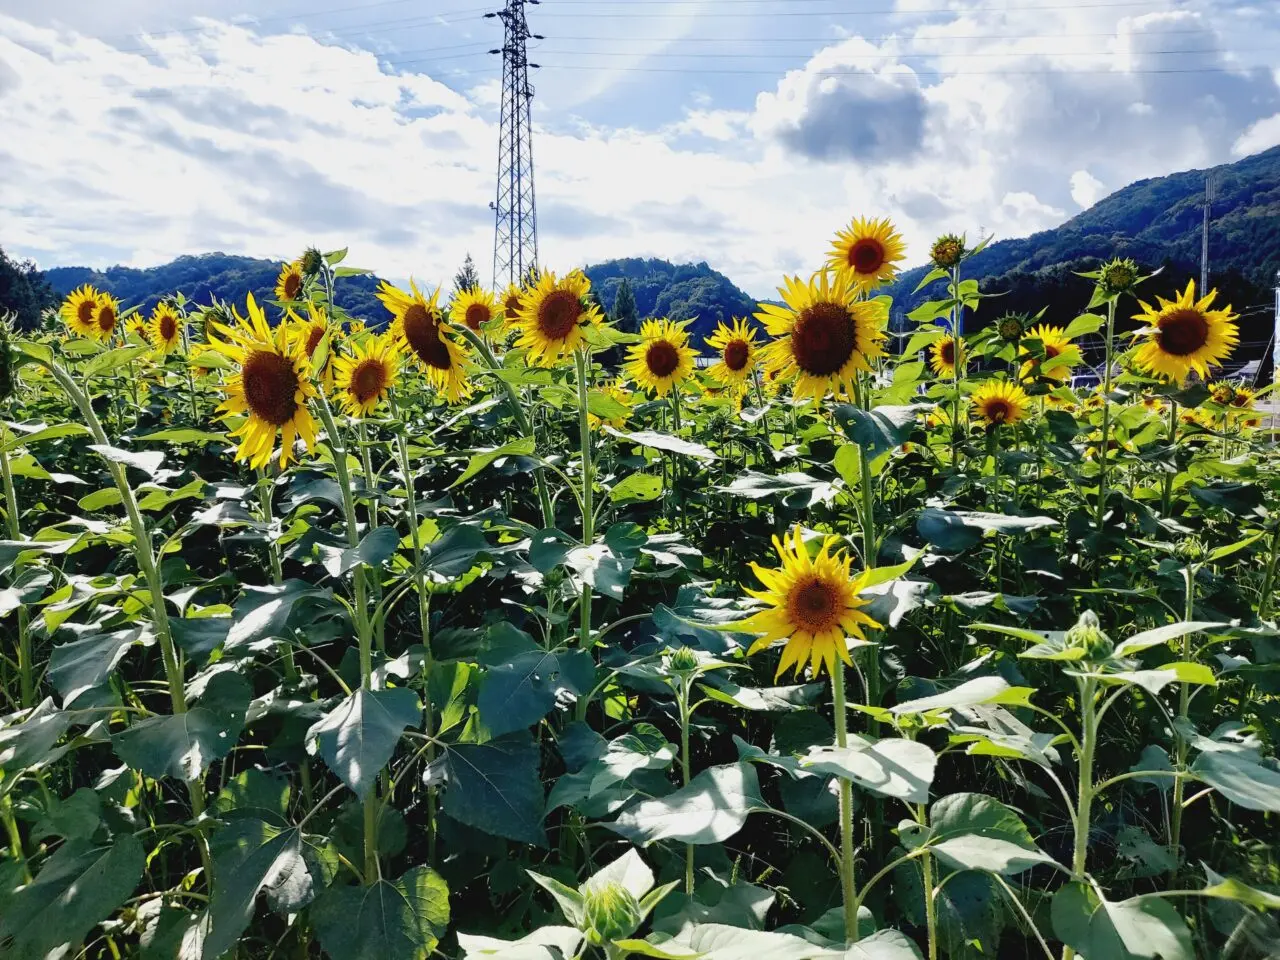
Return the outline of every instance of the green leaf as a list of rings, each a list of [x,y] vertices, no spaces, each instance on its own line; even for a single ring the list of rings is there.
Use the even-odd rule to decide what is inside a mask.
[[[1205,896],[1242,902],[1261,910],[1280,910],[1280,895],[1252,887],[1235,878],[1223,877],[1206,867],[1206,873],[1209,884],[1200,893]]]
[[[509,442],[498,447],[478,450],[472,455],[463,473],[447,489],[453,489],[470,480],[501,458],[511,456],[533,456],[536,451],[536,443],[533,437],[524,437]]]
[[[923,276],[912,293],[917,293],[926,286],[935,281],[949,276],[949,271],[941,267],[934,267],[927,271]]]
[[[829,746],[816,746],[800,761],[801,769],[849,779],[855,786],[881,796],[892,797],[912,803],[927,803],[929,787],[933,779],[936,760],[934,752],[926,745],[901,738],[876,739],[853,735],[847,747]]]
[[[475,565],[478,556],[489,548],[482,531],[472,524],[459,524],[449,529],[437,539],[422,546],[422,569],[434,579],[440,581],[452,580],[465,574]]]
[[[715,687],[699,683],[699,689],[712,699],[751,711],[800,711],[808,709],[822,694],[825,685],[816,683],[788,686],[757,688],[747,688],[728,681],[721,681]]]
[[[1104,325],[1105,319],[1097,314],[1085,313],[1078,316],[1065,328],[1064,335],[1067,340],[1073,340],[1079,337],[1095,333]]]
[[[1205,563],[1215,563],[1244,549],[1256,542],[1264,535],[1265,531],[1259,531],[1233,543],[1221,546],[1211,551],[1205,558]]]
[[[947,331],[940,327],[932,327],[916,332],[911,336],[902,352],[904,356],[909,357],[930,346],[938,340],[947,335]]]
[[[1013,687],[999,676],[974,678],[942,693],[901,703],[891,708],[891,712],[899,715],[903,714],[955,709],[987,704],[1012,705],[1026,705],[1035,690],[1029,687]]]
[[[925,844],[946,864],[958,870],[979,870],[1011,876],[1040,865],[1053,863],[1053,859],[1039,849],[1028,829],[1013,809],[988,796],[974,793],[955,793],[939,799],[932,805],[928,828],[908,821],[899,828],[904,844],[913,849]]]
[[[0,921],[0,953],[17,958],[37,958],[74,955],[75,951],[64,952],[63,948],[79,946],[99,922],[108,918],[133,892],[142,877],[145,855],[139,839],[127,834],[114,836],[109,844],[96,846],[84,841],[67,841],[51,855],[33,881],[8,896]]]
[[[71,722],[71,715],[57,708],[51,697],[41,702],[18,722],[0,727],[0,770],[4,771],[7,780],[26,768],[40,764],[54,757],[54,745],[67,731]]]
[[[1186,488],[1194,498],[1205,505],[1219,508],[1230,515],[1240,517],[1266,517],[1263,488],[1253,484],[1221,482],[1204,485],[1190,484]]]
[[[213,892],[204,921],[209,931],[203,945],[205,960],[212,960],[232,949],[253,918],[256,900],[259,894],[265,894],[273,909],[282,914],[294,913],[311,902],[315,894],[315,880],[304,856],[304,842],[299,830],[252,817],[235,818],[213,834],[210,845],[213,860]]]
[[[1118,671],[1102,675],[1101,681],[1108,684],[1131,683],[1139,686],[1154,695],[1170,683],[1179,682],[1203,685],[1216,685],[1216,680],[1210,668],[1202,664],[1194,663],[1173,663],[1154,670]]]
[[[348,254],[349,248],[344,246],[343,248],[325,253],[323,257],[327,265],[333,267],[342,262]]]
[[[449,919],[449,890],[443,878],[429,867],[419,866],[411,869],[395,882],[382,879],[365,886],[336,886],[328,888],[315,903],[310,914],[322,946],[329,956],[343,960],[427,960],[446,931]]]
[[[210,443],[225,443],[230,441],[225,433],[207,431],[191,428],[172,428],[140,436],[136,438],[138,442],[147,441],[153,441],[164,442],[180,446],[203,446]]]
[[[548,892],[556,902],[566,920],[580,928],[585,926],[585,898],[579,890],[568,886],[553,878],[526,869],[525,871],[532,880]]]
[[[0,445],[0,452],[9,453],[17,449],[29,446],[44,440],[57,439],[72,436],[80,436],[89,435],[90,431],[81,424],[73,422],[67,422],[51,426],[44,426],[32,432],[15,433],[11,429],[12,439]]]
[[[457,940],[465,959],[482,958],[489,960],[565,960],[578,955],[582,941],[582,935],[576,927],[560,926],[544,926],[515,941],[506,941],[491,937],[456,933]]]
[[[708,447],[670,435],[652,431],[624,432],[605,424],[603,428],[604,432],[623,440],[654,449],[680,454],[703,460],[714,461],[719,457]]]
[[[1152,647],[1166,644],[1170,641],[1198,632],[1211,630],[1230,625],[1220,622],[1191,621],[1171,624],[1138,633],[1117,645],[1114,651],[1115,657],[1128,657]]]
[[[488,668],[481,682],[477,703],[482,721],[494,737],[536,724],[559,704],[568,705],[587,693],[595,682],[595,666],[590,654],[582,650],[562,650],[554,653],[537,650],[520,654],[504,663]]]
[[[1017,517],[991,513],[946,510],[935,507],[928,507],[923,510],[917,519],[916,528],[922,538],[948,552],[960,552],[977,544],[984,536],[993,534],[1016,535],[1042,528],[1058,526],[1058,522],[1048,517]]]
[[[564,564],[597,592],[613,600],[622,602],[635,561],[633,556],[628,556],[615,552],[606,542],[597,542],[590,546],[573,548],[565,555]]]
[[[357,546],[341,550],[330,550],[323,556],[322,564],[331,576],[339,577],[361,564],[374,568],[380,568],[396,551],[400,542],[400,536],[394,527],[383,526],[370,531],[362,538]]]
[[[650,502],[659,498],[663,490],[662,480],[658,476],[644,473],[632,473],[611,488],[609,492],[610,500],[615,503],[642,502]]]
[[[201,660],[207,659],[209,655],[227,640],[232,623],[232,618],[223,616],[202,616],[200,617],[174,617],[170,619],[170,626],[175,644],[188,656]]]
[[[409,727],[417,728],[421,722],[421,707],[416,693],[408,688],[373,690],[362,687],[346,698],[308,730],[307,739],[309,744],[314,740],[325,763],[351,789],[362,798],[366,796],[381,770],[391,757],[403,731]]]
[[[88,444],[87,449],[92,450],[108,461],[128,466],[145,473],[152,478],[158,470],[166,457],[162,451],[131,451],[104,444]]]
[[[446,814],[458,821],[487,833],[517,841],[545,846],[546,836],[542,824],[544,796],[539,774],[539,751],[528,734],[512,734],[481,744],[454,744],[446,752],[442,762],[448,783],[444,793],[443,808]]]
[[[753,766],[745,763],[709,767],[692,779],[688,785],[664,797],[644,800],[624,810],[615,821],[604,825],[642,847],[660,840],[673,840],[693,844],[706,844],[720,842],[740,831],[750,813],[768,809],[760,793],[757,775]]]
[[[955,301],[951,299],[926,301],[907,314],[908,319],[918,323],[927,323],[942,318],[948,317],[955,305]]]
[[[735,496],[756,500],[777,496],[786,506],[796,509],[806,509],[818,504],[829,504],[837,494],[838,488],[830,482],[821,480],[801,472],[792,472],[775,475],[746,470],[741,473],[727,486],[717,486],[716,490]]]
[[[231,625],[226,636],[226,645],[230,648],[244,646],[269,637],[287,636],[287,623],[296,603],[303,599],[329,596],[328,591],[301,580],[289,579],[278,585],[260,586],[245,585],[240,600],[236,603]]]
[[[668,952],[675,946],[683,946],[690,952],[684,956],[696,957],[700,960],[815,960],[822,957],[839,957],[840,953],[818,947],[803,938],[791,934],[747,929],[725,925],[708,923],[690,925],[672,940],[658,945]],[[880,955],[889,960],[893,954]]]
[[[1258,763],[1247,754],[1221,750],[1201,753],[1191,767],[1191,771],[1234,803],[1251,810],[1280,812],[1280,771]]]
[[[588,392],[588,412],[606,422],[618,419],[624,419],[630,414],[630,408],[612,396],[600,390],[593,389]]]
[[[850,404],[839,404],[834,409],[834,414],[844,433],[873,459],[902,445],[916,428],[919,414],[923,411],[930,409],[930,405],[882,406],[868,411]]]
[[[373,275],[373,271],[367,268],[349,267],[338,267],[332,272],[335,279],[357,276]]]
[[[102,373],[112,371],[119,372],[120,368],[149,353],[152,348],[148,345],[120,347],[101,353],[86,362],[78,372],[83,378],[87,379]]]
[[[251,693],[248,683],[236,672],[223,671],[210,680],[198,705],[181,714],[151,717],[138,722],[111,737],[117,756],[131,767],[154,779],[172,777],[189,782],[197,780],[213,761],[228,755],[236,743],[244,724]]]
[[[1153,896],[1137,897],[1114,903],[1102,900],[1092,888],[1082,883],[1074,882],[1064,886],[1054,895],[1051,906],[1052,926],[1059,939],[1085,957],[1112,960],[1196,960],[1190,930],[1169,900]]]
[[[84,692],[104,682],[116,668],[122,658],[136,644],[143,643],[148,645],[154,641],[152,636],[141,627],[89,636],[54,647],[49,657],[48,678],[63,699],[64,706],[68,705]]]

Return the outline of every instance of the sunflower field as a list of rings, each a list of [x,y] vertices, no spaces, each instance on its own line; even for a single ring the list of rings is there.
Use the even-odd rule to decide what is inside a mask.
[[[888,284],[906,252],[888,221],[856,219],[812,276],[785,278],[778,300],[694,343],[684,318],[648,319],[637,336],[613,329],[580,272],[537,272],[502,293],[381,287],[386,318],[367,327],[334,307],[346,253],[310,251],[283,269],[271,302],[195,305],[176,292],[146,314],[88,286],[74,291],[42,332],[9,332],[0,343],[0,450],[5,528],[0,563],[0,957],[16,958],[605,960],[894,960],[989,957],[1107,960],[1275,957],[1280,938],[1280,619],[1280,474],[1274,436],[1248,387],[1219,378],[1239,340],[1234,312],[1191,282],[1173,300],[1144,296],[1141,265],[1116,259],[1090,275],[1093,293],[1066,329],[1000,311],[965,274],[966,238],[939,238],[908,336],[890,336]],[[1072,389],[1086,336],[1104,343],[1097,389]]]

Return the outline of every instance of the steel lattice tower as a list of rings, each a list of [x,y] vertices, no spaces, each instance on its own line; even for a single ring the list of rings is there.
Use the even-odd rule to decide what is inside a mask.
[[[507,0],[504,10],[485,16],[501,18],[504,25],[504,43],[502,49],[489,52],[503,55],[503,85],[496,199],[495,204],[494,287],[522,282],[530,270],[536,267],[538,259],[531,116],[531,104],[535,91],[529,80],[529,69],[539,66],[528,62],[527,40],[542,38],[529,32],[525,12],[525,4],[537,4],[541,0]]]

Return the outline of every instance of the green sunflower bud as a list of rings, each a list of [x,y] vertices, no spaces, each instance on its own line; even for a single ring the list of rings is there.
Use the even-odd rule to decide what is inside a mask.
[[[1175,557],[1180,561],[1186,564],[1196,563],[1202,560],[1206,554],[1205,546],[1199,537],[1193,535],[1185,538],[1176,545],[1174,552]]]
[[[1101,629],[1098,617],[1091,611],[1084,611],[1075,626],[1066,632],[1066,641],[1068,646],[1075,649],[1083,649],[1087,660],[1099,660],[1107,658],[1114,651],[1114,646],[1108,635]]]
[[[317,275],[320,271],[323,264],[323,257],[320,251],[313,247],[308,247],[301,258],[301,264],[303,273],[307,276],[312,277]]]
[[[669,668],[675,673],[690,673],[697,669],[699,662],[696,654],[690,647],[680,647],[671,651],[669,655]]]
[[[1022,314],[1010,313],[1005,315],[998,321],[997,330],[1000,337],[1008,343],[1017,343],[1022,337],[1029,324],[1029,318]]]
[[[963,239],[952,234],[946,234],[936,240],[931,249],[930,257],[934,265],[941,269],[950,269],[956,266],[963,260],[967,253]]]
[[[586,888],[584,910],[586,928],[584,932],[588,941],[597,946],[630,937],[639,927],[642,921],[642,912],[639,902],[625,887],[617,883],[609,883],[596,888]]]
[[[1104,293],[1109,296],[1113,296],[1130,292],[1139,279],[1139,268],[1134,260],[1127,258],[1122,259],[1118,258],[1104,264],[1100,271],[1098,283]]]

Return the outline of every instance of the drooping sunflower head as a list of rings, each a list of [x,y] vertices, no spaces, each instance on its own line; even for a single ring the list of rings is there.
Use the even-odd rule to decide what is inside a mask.
[[[515,346],[527,350],[531,363],[547,366],[554,365],[561,357],[570,355],[584,342],[584,327],[601,323],[602,316],[597,306],[589,299],[591,281],[580,271],[576,270],[558,279],[553,271],[544,272],[535,286],[526,289],[516,324],[519,334]]]
[[[1196,301],[1194,279],[1181,294],[1171,302],[1158,296],[1156,307],[1141,301],[1143,312],[1133,318],[1146,323],[1146,328],[1137,334],[1144,338],[1135,355],[1135,361],[1139,368],[1154,376],[1180,384],[1192,371],[1207,379],[1210,367],[1219,366],[1231,353],[1240,340],[1235,316],[1229,308],[1211,309],[1217,295],[1215,290]]]
[[[334,363],[335,388],[342,408],[351,416],[368,416],[384,399],[397,382],[401,355],[399,342],[389,331],[381,335],[366,338],[362,343],[352,345],[351,352],[337,358]]]
[[[490,292],[477,287],[459,292],[452,303],[451,318],[454,324],[463,325],[475,332],[479,332],[483,326],[499,314],[494,295]]]
[[[851,558],[837,546],[838,537],[825,537],[815,557],[811,557],[804,543],[801,528],[797,525],[790,537],[773,539],[781,565],[771,570],[752,562],[751,567],[765,590],[746,589],[748,594],[768,605],[738,625],[744,631],[762,634],[747,652],[753,654],[781,640],[786,644],[775,676],[781,676],[789,667],[799,674],[808,663],[815,677],[825,668],[828,673],[834,672],[836,659],[852,665],[847,638],[866,639],[862,627],[879,628],[879,624],[861,610],[867,602],[859,597],[868,579],[866,574],[851,576]]]
[[[95,311],[93,319],[94,333],[90,334],[93,338],[103,342],[110,340],[119,325],[120,309],[119,301],[114,297],[106,293],[100,293],[97,298]]]
[[[73,291],[64,301],[60,308],[60,316],[71,332],[80,336],[98,339],[95,321],[100,293],[91,285],[85,284]]]
[[[501,296],[501,305],[505,321],[509,324],[514,324],[519,318],[526,296],[526,291],[516,284],[512,282]]]
[[[1029,317],[1024,314],[1016,313],[1006,313],[997,323],[997,330],[999,337],[1009,343],[1016,344],[1020,342],[1031,322]]]
[[[940,269],[948,270],[960,264],[967,253],[964,239],[953,234],[945,234],[937,239],[931,247],[930,257],[934,266]]]
[[[185,321],[174,306],[167,301],[160,301],[153,310],[147,325],[147,340],[162,354],[166,354],[181,344]]]
[[[1073,367],[1081,362],[1080,349],[1068,339],[1063,328],[1042,324],[1027,331],[1025,335],[1028,340],[1039,341],[1044,355],[1042,360],[1038,352],[1025,343],[1020,353],[1025,359],[1020,371],[1022,378],[1037,376],[1060,382],[1065,381]]]
[[[1021,387],[1008,381],[992,379],[986,382],[973,394],[972,401],[974,412],[990,427],[1016,424],[1026,416],[1030,408],[1030,399]]]
[[[432,386],[446,397],[449,402],[457,403],[469,396],[471,391],[468,369],[467,352],[445,320],[438,305],[440,290],[436,289],[429,297],[425,296],[411,279],[411,292],[406,294],[384,281],[376,294],[394,316],[391,332],[405,350],[412,355]]]
[[[696,353],[688,344],[689,336],[685,324],[666,319],[645,320],[640,331],[640,341],[629,348],[625,370],[627,377],[643,388],[664,396],[692,375]]]
[[[323,256],[319,250],[314,247],[308,247],[305,251],[300,261],[301,270],[304,275],[308,277],[313,277],[319,274],[324,263]]]
[[[1110,297],[1131,292],[1140,279],[1138,264],[1130,258],[1115,258],[1103,265],[1098,272],[1097,284],[1104,295]]]
[[[948,333],[934,341],[930,348],[930,366],[939,377],[954,378],[959,365],[963,364],[965,357],[965,349],[963,341]]]
[[[334,380],[334,360],[341,331],[338,325],[330,322],[324,309],[307,300],[307,318],[303,319],[289,310],[288,323],[291,339],[300,345],[312,370],[319,361],[315,354],[329,337],[323,364],[316,374],[326,392],[332,391]]]
[[[309,451],[315,442],[316,424],[307,403],[318,394],[310,375],[310,362],[301,343],[291,335],[287,324],[280,324],[273,331],[251,293],[247,300],[245,317],[233,311],[233,324],[214,323],[214,336],[210,341],[212,348],[235,362],[239,367],[225,382],[226,398],[219,408],[226,418],[244,416],[246,420],[229,434],[240,439],[235,459],[247,461],[252,468],[264,467],[273,457],[277,434],[281,437],[280,464],[283,469],[292,458],[295,440],[300,437]]]
[[[720,359],[708,369],[709,376],[725,386],[740,386],[752,377],[758,358],[759,351],[756,329],[744,318],[735,318],[731,326],[719,323],[716,330],[706,341],[707,345],[720,352]]]
[[[303,260],[296,260],[289,263],[284,264],[278,276],[275,288],[275,296],[277,301],[288,303],[296,302],[303,294],[304,280]]]
[[[888,219],[870,220],[856,217],[848,228],[839,232],[829,253],[828,268],[847,276],[859,290],[868,291],[893,280],[897,272],[897,265],[905,256],[905,243]]]
[[[808,397],[818,400],[830,393],[850,396],[857,373],[871,371],[870,361],[884,355],[887,310],[882,300],[858,301],[856,284],[846,275],[822,271],[806,282],[792,276],[779,290],[786,305],[762,304],[756,317],[775,340],[761,351],[766,368],[783,381],[794,380],[794,394],[799,400]]]

